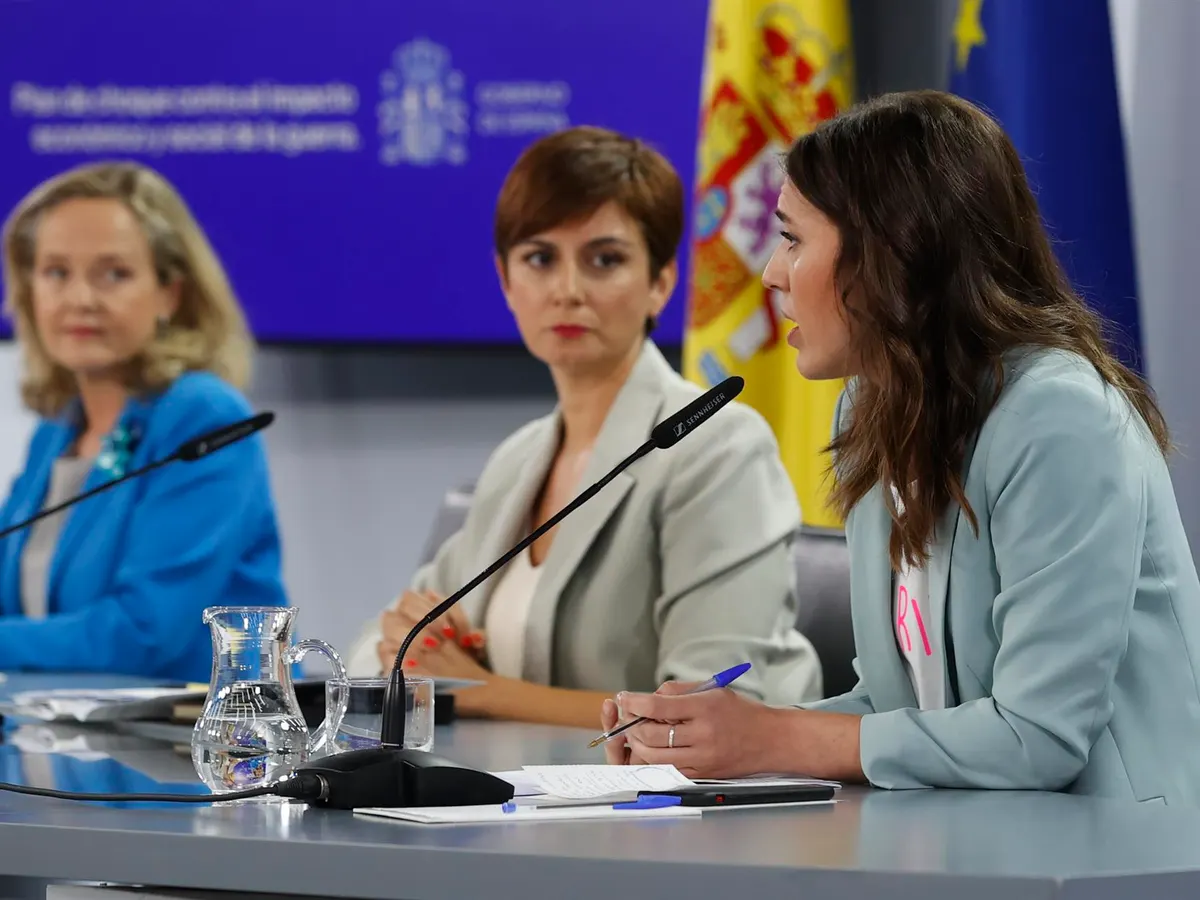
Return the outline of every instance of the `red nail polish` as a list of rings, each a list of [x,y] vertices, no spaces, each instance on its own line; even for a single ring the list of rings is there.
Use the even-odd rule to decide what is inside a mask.
[[[405,666],[412,668],[417,666],[418,662],[416,659],[406,659],[405,662]]]
[[[437,647],[439,642],[435,638],[428,636],[423,639],[424,646],[428,648],[432,649]]]
[[[447,626],[442,629],[442,633],[445,638],[453,640],[457,634],[456,629],[455,628]]]
[[[476,633],[471,636],[472,638],[473,646],[476,648],[482,648],[484,645],[484,637],[481,633]]]

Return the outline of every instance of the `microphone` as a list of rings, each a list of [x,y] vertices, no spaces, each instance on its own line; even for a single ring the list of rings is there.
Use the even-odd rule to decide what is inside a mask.
[[[32,516],[0,531],[0,540],[41,520],[122,483],[177,461],[194,462],[247,437],[265,428],[273,422],[275,413],[267,411],[238,422],[218,428],[184,442],[171,454],[73,497],[52,507],[44,509]]]
[[[652,430],[650,441],[657,449],[668,449],[705,421],[738,395],[744,387],[744,379],[739,376],[732,376],[711,389],[686,407],[660,423]]]
[[[320,797],[309,804],[332,808],[450,806],[501,804],[513,798],[514,788],[507,781],[427,752],[403,748],[407,699],[402,663],[411,644],[423,630],[577,508],[587,502],[629,466],[656,449],[668,449],[705,422],[743,390],[744,379],[733,375],[654,427],[649,440],[459,590],[430,610],[407,635],[397,654],[385,692],[381,728],[381,746],[332,755],[295,769],[296,776],[316,775],[322,787]]]
[[[242,440],[267,427],[274,421],[275,413],[266,410],[246,419],[214,430],[184,443],[169,457],[167,461],[177,460],[191,462],[201,459],[229,445]]]

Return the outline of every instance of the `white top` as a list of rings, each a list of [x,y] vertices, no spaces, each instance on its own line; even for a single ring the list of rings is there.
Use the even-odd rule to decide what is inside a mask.
[[[911,568],[906,563],[894,577],[893,607],[893,622],[898,647],[903,658],[921,710],[942,709],[945,705],[945,695],[941,648],[935,646],[936,635],[926,624],[929,591],[927,574],[924,568]]]
[[[903,562],[899,572],[893,573],[892,588],[892,622],[897,643],[921,710],[941,709],[945,707],[945,691],[943,649],[936,644],[937,635],[927,624],[929,593],[927,571],[923,568],[913,568]],[[893,486],[892,494],[898,510],[903,513],[903,503]]]
[[[524,641],[529,610],[543,567],[533,567],[529,549],[527,548],[504,568],[488,603],[484,624],[490,670],[499,676],[519,679],[523,677],[524,665]]]

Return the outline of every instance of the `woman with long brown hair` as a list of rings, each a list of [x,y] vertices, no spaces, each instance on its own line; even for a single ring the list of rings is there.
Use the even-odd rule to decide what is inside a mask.
[[[801,708],[770,708],[723,691],[672,697],[687,685],[665,684],[658,694],[618,696],[621,715],[652,718],[607,744],[610,760],[676,764],[685,774],[711,776],[788,771],[894,788],[938,787],[1060,790],[1157,802],[1200,803],[1200,677],[1200,587],[1167,469],[1168,427],[1147,386],[1108,351],[1100,322],[1071,289],[1057,262],[1016,151],[999,126],[974,106],[948,94],[926,91],[885,96],[856,108],[797,141],[786,157],[787,179],[778,204],[782,238],[763,279],[783,293],[799,372],[807,378],[848,378],[831,442],[835,500],[845,516],[852,570],[851,599],[860,683],[848,694]],[[606,702],[601,725],[613,726],[619,704]]]

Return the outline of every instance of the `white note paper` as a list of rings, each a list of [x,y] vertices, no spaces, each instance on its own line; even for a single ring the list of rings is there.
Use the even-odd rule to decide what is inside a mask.
[[[0,713],[25,718],[34,718],[46,721],[77,721],[86,722],[162,718],[169,715],[174,704],[204,698],[208,686],[198,685],[193,687],[162,687],[95,689],[59,689],[18,692],[0,703]]]
[[[610,803],[586,806],[560,807],[517,807],[508,812],[500,805],[485,806],[401,808],[397,809],[375,808],[356,809],[354,814],[394,819],[421,824],[450,824],[523,823],[535,821],[569,821],[603,819],[624,819],[698,817],[705,811],[698,807],[675,806],[644,809],[614,809]]]
[[[489,774],[513,784],[515,797],[541,796],[546,793],[536,777],[522,770],[493,771]]]
[[[671,765],[616,766],[604,765],[561,765],[557,766],[524,766],[524,773],[537,779],[544,793],[552,796],[570,799],[591,799],[616,794],[635,793],[639,791],[662,791],[689,786],[692,782]]]

